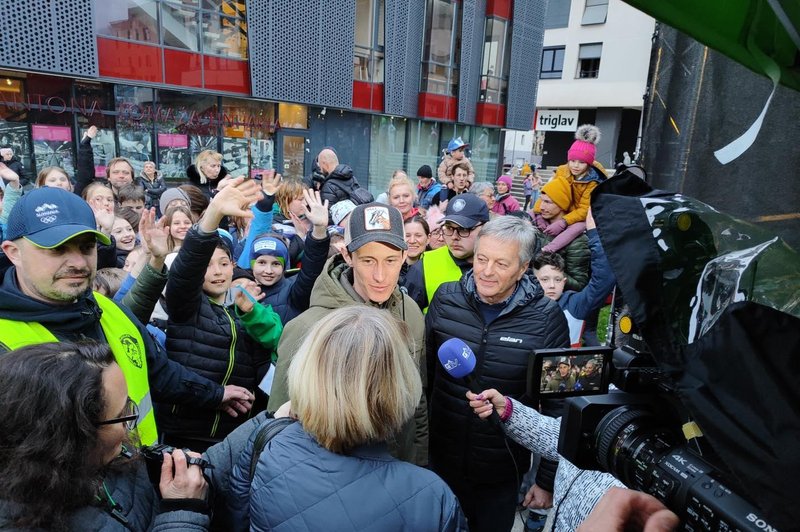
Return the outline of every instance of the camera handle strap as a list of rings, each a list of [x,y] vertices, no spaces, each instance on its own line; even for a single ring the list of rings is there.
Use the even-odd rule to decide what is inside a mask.
[[[260,427],[255,439],[250,465],[249,474],[250,482],[252,482],[260,456],[266,446],[266,444],[286,427],[296,422],[294,418],[286,417],[284,418],[278,418],[271,420]]]

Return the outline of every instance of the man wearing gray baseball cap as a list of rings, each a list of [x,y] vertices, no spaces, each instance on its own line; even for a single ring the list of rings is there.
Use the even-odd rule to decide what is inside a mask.
[[[388,311],[397,319],[406,323],[413,342],[413,356],[420,368],[424,368],[424,321],[421,311],[411,298],[400,290],[398,283],[401,268],[405,260],[407,245],[405,241],[402,215],[396,208],[380,203],[358,205],[350,214],[345,233],[345,248],[341,254],[330,258],[314,286],[309,309],[285,325],[278,349],[277,369],[270,393],[269,410],[274,411],[290,399],[286,376],[292,358],[313,324],[324,320],[328,314],[341,307],[356,304],[368,305]],[[415,415],[397,436],[395,445],[389,449],[395,457],[420,465],[427,465],[427,410],[424,391]]]

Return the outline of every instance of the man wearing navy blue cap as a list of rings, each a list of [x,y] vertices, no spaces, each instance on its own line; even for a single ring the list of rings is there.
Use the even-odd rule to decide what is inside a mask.
[[[474,194],[462,194],[448,202],[445,212],[442,229],[446,245],[434,250],[425,252],[421,259],[410,268],[405,278],[404,285],[410,295],[425,312],[436,290],[443,283],[458,280],[462,274],[472,267],[475,239],[481,226],[489,221],[489,212],[485,202]]]
[[[154,399],[164,399],[182,403],[219,407],[234,416],[248,411],[253,398],[250,392],[237,386],[222,387],[169,361],[141,324],[129,310],[91,290],[97,267],[97,243],[109,244],[109,238],[97,230],[94,214],[88,204],[74,194],[57,188],[44,187],[31,191],[19,200],[10,214],[2,250],[12,265],[0,271],[0,352],[36,343],[90,339],[107,342],[124,373],[131,398],[139,403],[140,420],[138,431],[141,442],[146,445],[155,443],[157,435],[152,406]]]

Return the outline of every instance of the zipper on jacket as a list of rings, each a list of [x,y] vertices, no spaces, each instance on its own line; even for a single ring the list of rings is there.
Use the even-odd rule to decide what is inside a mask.
[[[225,387],[232,373],[235,360],[235,350],[237,339],[237,334],[235,322],[228,311],[224,306],[220,305],[229,321],[231,329],[232,340],[229,347],[229,358],[227,371],[222,381],[221,386]],[[221,411],[217,410],[210,435],[211,437],[215,437],[219,424],[221,415]]]

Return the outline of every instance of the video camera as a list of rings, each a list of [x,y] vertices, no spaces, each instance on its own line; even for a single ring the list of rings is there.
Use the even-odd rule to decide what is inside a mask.
[[[579,468],[609,472],[630,488],[654,495],[680,516],[684,530],[776,530],[796,527],[798,507],[791,502],[798,475],[798,461],[792,454],[798,432],[796,406],[796,356],[800,351],[798,287],[800,276],[797,255],[775,237],[680,194],[652,190],[639,176],[621,175],[600,184],[592,195],[592,208],[602,243],[617,280],[609,337],[611,346],[602,351],[568,350],[564,353],[536,352],[529,367],[528,393],[536,392],[540,399],[565,397],[558,452]],[[545,386],[554,361],[547,365],[548,357],[569,357],[570,367],[582,373],[580,359],[588,354],[599,363],[610,389],[575,390],[575,386]]]
[[[148,475],[152,484],[158,487],[161,477],[161,469],[164,459],[164,452],[171,454],[177,449],[166,444],[155,444],[150,446],[140,448],[139,452],[145,460]],[[200,467],[205,474],[206,469],[213,469],[213,465],[203,458],[188,455],[189,449],[182,449],[186,457],[188,465],[196,465]]]

